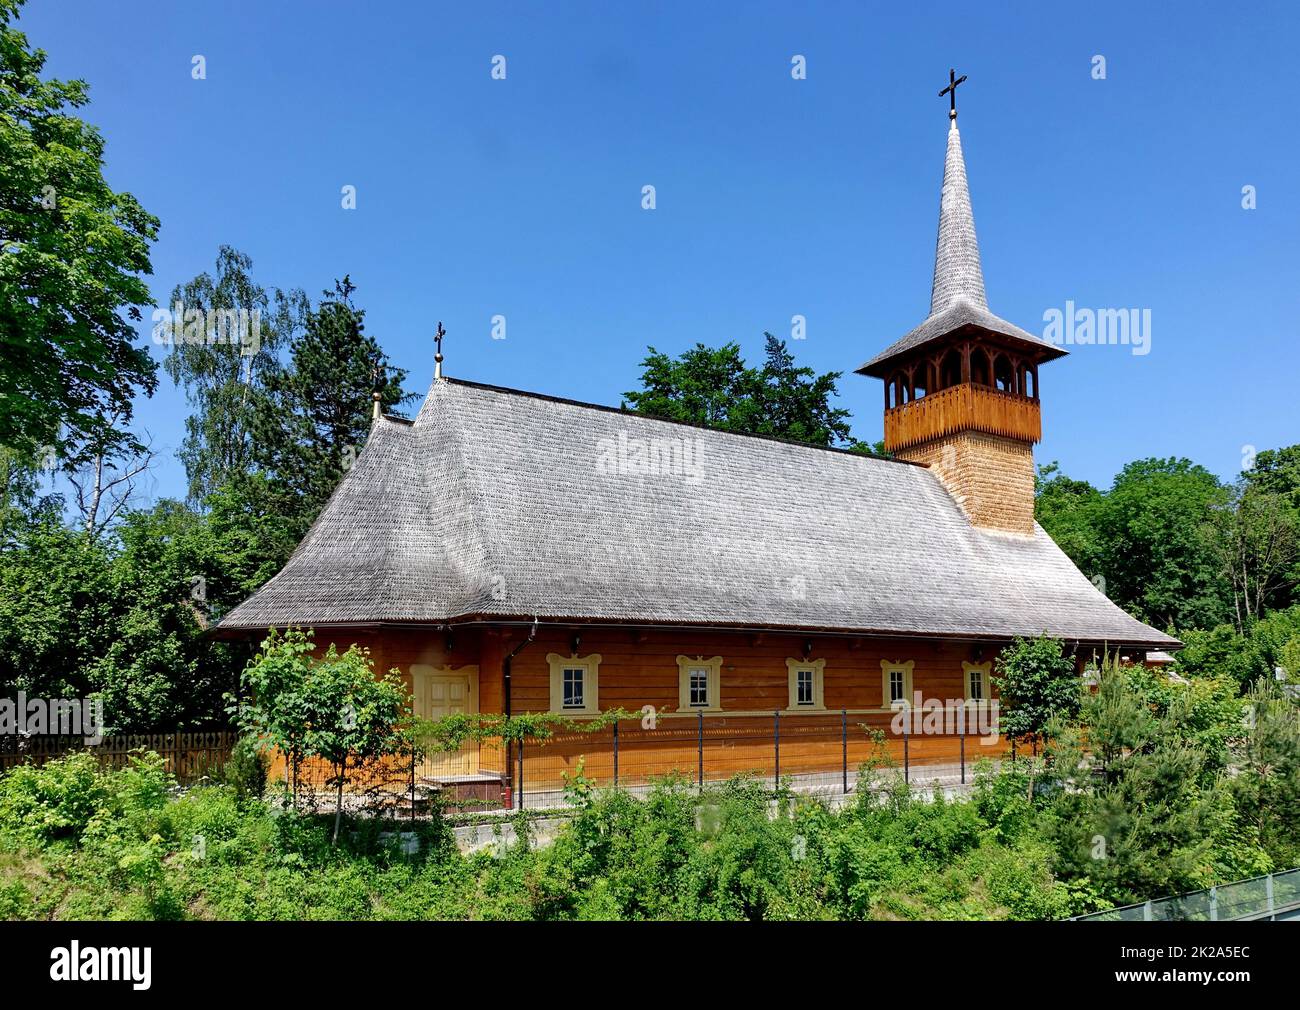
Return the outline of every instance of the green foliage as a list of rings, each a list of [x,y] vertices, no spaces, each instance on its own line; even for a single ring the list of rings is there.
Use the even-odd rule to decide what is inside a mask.
[[[252,258],[224,244],[218,250],[215,277],[205,272],[174,288],[167,309],[174,314],[179,307],[191,330],[183,340],[174,340],[174,330],[161,328],[168,349],[163,365],[171,379],[184,390],[193,410],[185,423],[186,435],[178,454],[187,472],[190,500],[196,504],[249,474],[253,463],[252,427],[258,404],[265,398],[267,378],[279,371],[279,353],[302,311],[302,293],[268,292],[252,278]],[[250,331],[244,334],[219,332],[221,312],[244,313]],[[208,328],[209,313],[215,330]]]
[[[1036,741],[1048,735],[1054,720],[1072,718],[1078,711],[1081,697],[1074,659],[1065,654],[1061,641],[1042,636],[1035,639],[1017,639],[999,654],[992,680],[998,692],[1000,729],[1011,740],[1030,738]]]
[[[1178,633],[1185,646],[1176,655],[1176,670],[1185,676],[1194,677],[1221,676],[1231,679],[1243,693],[1258,678],[1272,678],[1278,665],[1294,675],[1292,667],[1300,670],[1300,654],[1295,643],[1300,643],[1300,605],[1278,611],[1250,624],[1244,635],[1234,625],[1225,623],[1206,630],[1191,629]]]
[[[59,760],[40,765],[22,764],[0,778],[0,833],[44,843],[70,838],[80,838],[95,814],[107,800],[108,792],[100,773],[97,760],[88,751],[79,751]]]
[[[1035,808],[1029,796],[1029,774],[1024,764],[1010,765],[997,772],[986,757],[978,763],[975,770],[974,806],[1000,843],[1013,843],[1025,835],[1034,820]]]
[[[113,420],[129,420],[136,390],[152,393],[156,385],[155,367],[146,348],[136,345],[135,322],[141,319],[140,306],[153,303],[143,275],[150,274],[149,245],[156,237],[159,223],[130,194],[113,192],[103,177],[105,141],[96,129],[72,114],[89,100],[85,81],[41,79],[47,54],[31,48],[25,35],[13,26],[21,7],[21,0],[0,0],[0,187],[0,421],[0,446],[17,447],[30,457],[42,445],[55,444],[61,428],[68,443],[114,438]]]
[[[201,786],[178,794],[156,755],[145,755],[120,772],[102,772],[87,753],[0,776],[0,911],[13,917],[310,919],[453,918],[577,920],[641,919],[990,918],[1052,919],[1257,874],[1296,861],[1300,844],[1300,744],[1295,703],[1266,683],[1253,692],[1251,730],[1222,731],[1241,708],[1226,681],[1165,685],[1147,670],[1108,663],[1078,722],[1049,743],[1044,774],[1052,788],[1030,789],[1025,763],[979,766],[971,800],[924,797],[890,784],[837,811],[807,797],[774,804],[765,785],[741,779],[697,793],[683,780],[665,779],[644,798],[594,788],[581,767],[569,780],[573,814],[551,845],[532,844],[525,821],[516,818],[517,843],[462,858],[440,820],[417,825],[420,853],[405,856],[385,834],[411,826],[363,819],[340,837],[326,820],[240,795],[231,785]],[[299,673],[306,637],[284,635],[258,677],[272,691]],[[1232,780],[1206,769],[1224,760],[1210,752],[1230,747],[1235,755]]]
[[[454,753],[469,741],[535,742],[549,740],[556,732],[594,734],[606,731],[613,723],[641,717],[620,707],[607,710],[594,717],[576,718],[547,712],[526,712],[507,715],[500,713],[454,713],[435,720],[411,719],[409,737],[419,741],[425,753]]]
[[[1216,508],[1226,501],[1229,493],[1212,473],[1186,459],[1146,459],[1127,464],[1105,493],[1062,475],[1054,463],[1041,469],[1035,515],[1046,530],[1088,577],[1104,579],[1105,593],[1118,604],[1156,627],[1204,627],[1228,618],[1230,592],[1220,563],[1206,539],[1205,529]]]
[[[268,777],[269,761],[257,739],[248,735],[240,737],[232,748],[230,757],[222,771],[222,779],[235,790],[236,796],[242,799],[260,799],[265,793]]]
[[[258,739],[264,747],[279,749],[296,766],[306,753],[307,713],[301,690],[310,676],[314,649],[311,632],[292,628],[281,634],[273,628],[241,675],[241,698],[228,697],[228,711],[243,732]]]
[[[1247,700],[1246,731],[1237,749],[1237,763],[1241,772],[1232,779],[1232,790],[1244,825],[1275,867],[1284,868],[1300,865],[1300,840],[1296,828],[1300,821],[1300,710],[1294,698],[1281,692],[1273,681],[1260,679],[1250,690]]]
[[[1039,468],[1035,517],[1083,572],[1095,580],[1116,603],[1157,627],[1207,630],[1232,620],[1239,635],[1250,636],[1250,626],[1271,610],[1286,608],[1300,599],[1300,445],[1262,452],[1234,486],[1225,486],[1209,472],[1185,459],[1147,459],[1127,464],[1106,492],[1065,476],[1055,462]]]
[[[127,512],[111,538],[98,538],[64,527],[53,505],[15,523],[9,542],[0,549],[0,690],[23,690],[35,697],[101,697],[109,731],[143,732],[209,726],[218,719],[221,689],[232,682],[241,656],[241,648],[205,638],[207,574],[211,572],[211,544],[204,520],[177,503],[162,501],[151,510]]]
[[[1105,504],[1105,495],[1087,482],[1075,480],[1062,473],[1057,461],[1039,466],[1036,478],[1035,518],[1082,572],[1094,580],[1098,575],[1105,576],[1111,546],[1103,541],[1099,528],[1099,515]]]
[[[205,531],[208,543],[206,573],[208,605],[213,616],[218,618],[248,597],[279,571],[297,546],[300,536],[301,519],[285,511],[272,481],[267,475],[255,472],[221,487],[206,497]]]
[[[293,628],[280,635],[273,628],[240,680],[244,698],[232,701],[231,710],[242,730],[286,754],[295,767],[304,758],[320,757],[333,767],[332,783],[336,788],[335,841],[341,824],[342,795],[350,773],[376,760],[403,751],[409,738],[400,725],[409,718],[409,692],[396,669],[376,678],[369,651],[354,645],[340,655],[332,642],[322,657],[315,657],[311,632]]]
[[[1257,454],[1253,467],[1243,473],[1243,478],[1250,489],[1279,499],[1288,516],[1293,530],[1300,528],[1300,444],[1282,448],[1263,450]],[[1267,606],[1281,607],[1291,604],[1300,604],[1300,557],[1293,553],[1290,565],[1274,598],[1266,601]]]
[[[1300,560],[1300,513],[1289,505],[1287,496],[1266,491],[1243,476],[1231,489],[1226,503],[1211,510],[1204,532],[1210,554],[1215,559],[1230,590],[1234,620],[1239,630],[1245,630],[1269,609],[1284,606],[1296,597],[1295,572]]]
[[[1060,877],[1088,879],[1094,892],[1114,904],[1203,887],[1214,878],[1215,826],[1231,815],[1231,804],[1222,778],[1211,773],[1212,760],[1205,748],[1185,734],[1185,702],[1170,704],[1162,713],[1141,691],[1143,674],[1109,662],[1102,670],[1096,692],[1085,699],[1079,721],[1087,728],[1070,733],[1053,751],[1049,765],[1066,788],[1056,794],[1046,820],[1046,833],[1055,847],[1054,868]]]
[[[1300,444],[1277,449],[1265,449],[1256,454],[1253,467],[1243,473],[1250,485],[1265,493],[1281,495],[1293,510],[1300,511]]]
[[[765,333],[765,362],[761,369],[747,367],[735,342],[711,349],[700,343],[673,359],[652,347],[642,364],[641,389],[624,394],[634,410],[644,414],[729,431],[767,435],[810,444],[828,446],[840,445],[866,449],[851,436],[847,410],[830,406],[841,373],[834,372],[817,375],[812,368],[796,366],[783,341]]]
[[[289,340],[289,362],[266,376],[266,396],[258,402],[252,428],[252,441],[257,469],[268,475],[280,512],[296,517],[301,536],[364,447],[372,421],[372,393],[379,392],[381,409],[390,413],[415,397],[401,388],[407,372],[393,366],[373,336],[365,332],[365,311],[354,303],[355,287],[346,275],[327,291],[316,309],[303,307],[302,328]]]
[[[1225,490],[1208,470],[1185,459],[1148,459],[1127,464],[1116,478],[1099,517],[1099,533],[1111,546],[1104,573],[1111,596],[1118,600],[1131,601],[1139,615],[1161,627],[1208,624],[1225,609],[1225,596],[1219,564],[1205,551],[1203,528],[1210,511],[1225,500]]]

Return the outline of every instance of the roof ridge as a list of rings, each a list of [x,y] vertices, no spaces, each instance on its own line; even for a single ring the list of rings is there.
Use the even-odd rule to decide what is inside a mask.
[[[475,535],[477,552],[487,564],[489,577],[498,576],[504,577],[505,569],[501,559],[494,554],[493,545],[506,541],[493,535],[487,518],[490,512],[485,506],[486,496],[477,472],[471,464],[460,436],[460,427],[445,411],[442,415],[443,424],[437,430],[429,429],[425,437],[442,437],[447,441],[448,452],[458,460],[460,473],[465,474],[464,493],[473,521],[468,525]],[[422,480],[427,490],[432,490],[429,484],[432,477],[431,468],[424,466]],[[441,377],[435,380],[426,397],[426,405],[440,381],[451,381]],[[419,414],[423,414],[424,403]]]
[[[871,452],[863,452],[844,447],[820,445],[762,433],[732,431],[694,422],[641,413],[624,408],[589,402],[532,391],[446,376],[444,375],[438,381],[455,385],[541,400],[576,407],[590,409],[636,419],[681,426],[723,435],[762,440],[802,448],[829,452],[892,463],[928,468],[926,464]]]

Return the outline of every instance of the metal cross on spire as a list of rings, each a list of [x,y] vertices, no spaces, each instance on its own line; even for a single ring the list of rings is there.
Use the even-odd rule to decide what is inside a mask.
[[[959,85],[967,80],[967,75],[962,75],[959,79],[956,75],[954,69],[950,68],[950,78],[949,85],[939,92],[939,96],[950,95],[950,110],[949,114],[950,120],[955,120],[957,116],[955,101],[956,90]]]
[[[446,333],[440,320],[435,337],[436,350],[435,357],[435,368],[434,379],[441,378],[441,367],[443,359],[442,348],[442,341]]]
[[[372,423],[377,422],[381,414],[381,404],[382,396],[380,389],[381,370],[379,357],[375,356],[372,360],[372,368],[371,372],[372,382]]]

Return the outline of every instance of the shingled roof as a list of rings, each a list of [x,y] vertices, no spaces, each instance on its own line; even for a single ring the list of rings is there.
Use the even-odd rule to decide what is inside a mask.
[[[932,289],[930,313],[922,323],[857,369],[857,373],[883,376],[892,360],[964,327],[970,327],[998,335],[1013,342],[1033,345],[1043,360],[1061,357],[1068,352],[993,314],[988,307],[960,135],[953,118],[948,133]]]
[[[713,431],[603,407],[451,379],[436,379],[415,421],[377,420],[366,446],[285,568],[219,623],[223,631],[302,626],[510,619],[814,630],[869,634],[995,638],[1047,633],[1071,640],[1157,648],[1178,643],[1134,619],[1101,595],[1040,528],[1030,537],[976,529],[932,473],[922,466],[764,438]]]

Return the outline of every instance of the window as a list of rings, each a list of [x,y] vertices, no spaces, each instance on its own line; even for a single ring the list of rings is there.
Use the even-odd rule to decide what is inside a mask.
[[[824,710],[823,679],[825,660],[808,660],[786,659],[789,675],[789,710]]]
[[[985,662],[978,665],[963,661],[962,665],[965,684],[965,696],[968,701],[979,703],[987,702],[990,698],[990,686],[989,679],[991,667],[991,662]]]
[[[571,714],[594,714],[599,712],[598,701],[598,671],[601,657],[598,653],[583,657],[574,656],[564,657],[553,652],[546,656],[550,669],[550,711]]]
[[[716,656],[709,659],[679,655],[676,660],[679,667],[679,711],[721,711],[720,684],[722,657]]]
[[[911,703],[913,694],[912,683],[912,672],[915,660],[903,662],[882,660],[882,707],[889,708],[908,707]]]
[[[709,671],[707,667],[693,667],[688,670],[689,686],[689,704],[693,707],[708,707],[709,703],[708,680]]]
[[[581,710],[584,706],[583,695],[583,680],[585,673],[585,667],[565,667],[562,672],[562,708],[567,709],[577,709]]]

